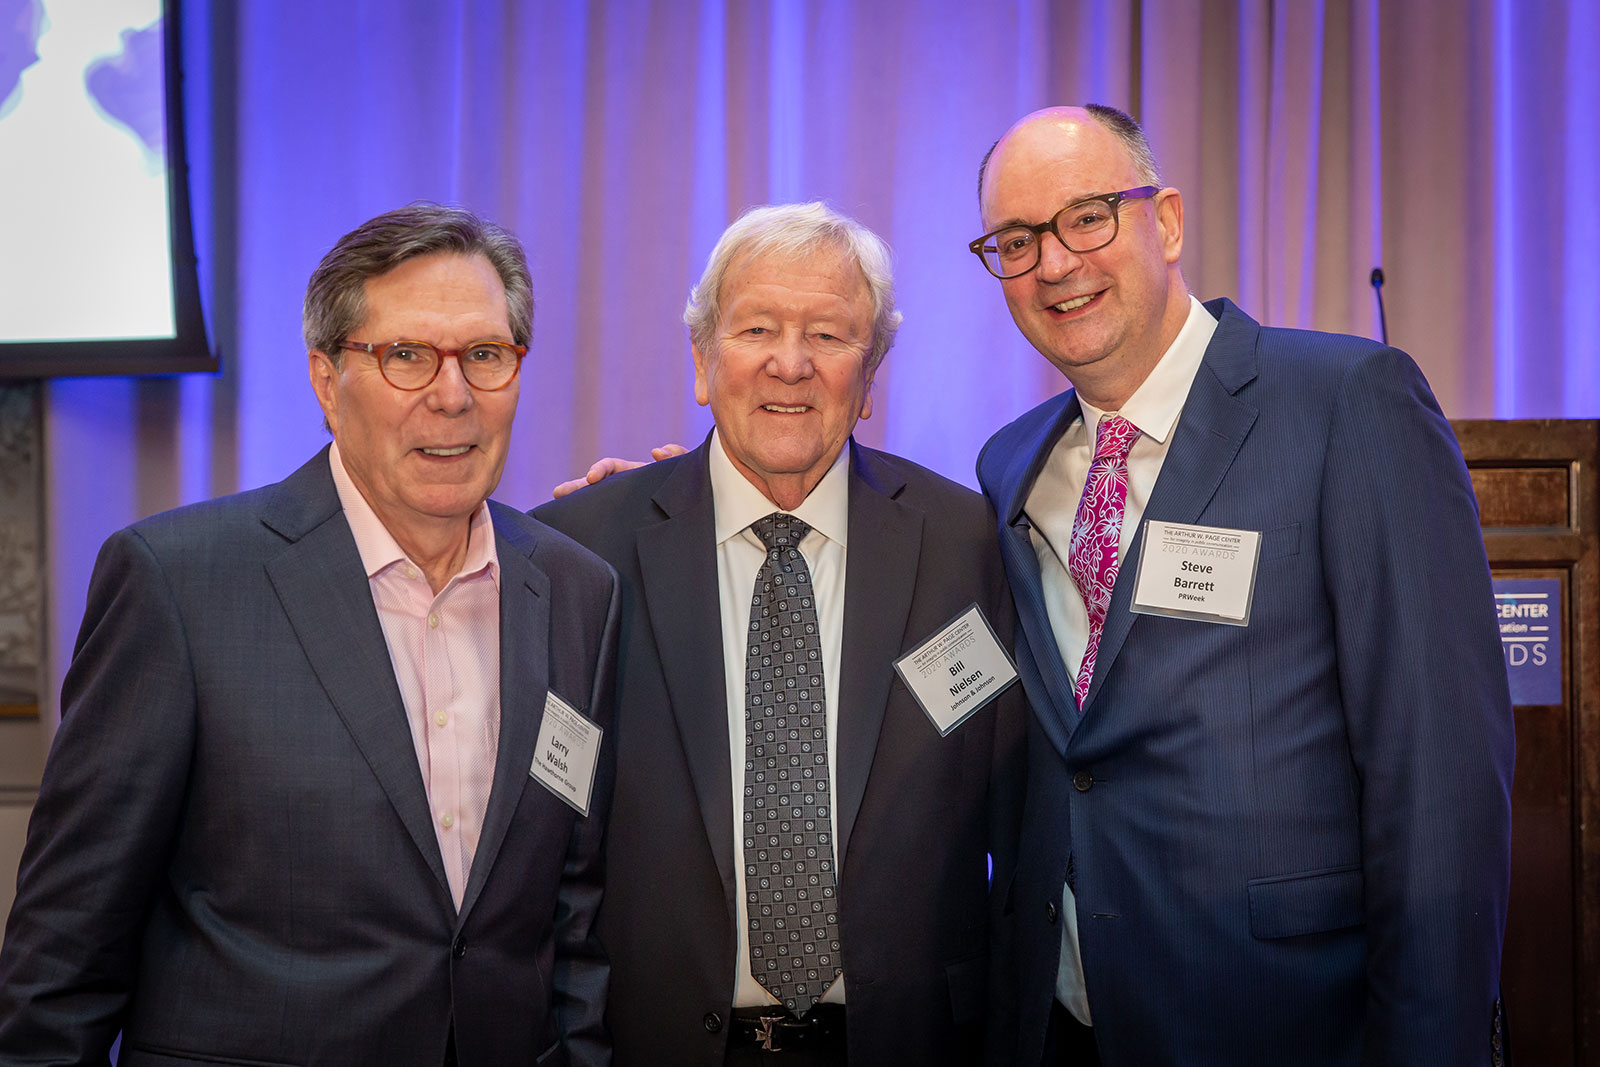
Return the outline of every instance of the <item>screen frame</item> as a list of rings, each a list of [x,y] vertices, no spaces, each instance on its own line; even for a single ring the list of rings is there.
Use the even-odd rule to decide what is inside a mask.
[[[208,340],[200,295],[190,207],[184,116],[181,38],[181,0],[160,0],[163,23],[163,56],[168,212],[168,238],[171,260],[175,337],[166,338],[8,342],[0,341],[0,379],[148,375],[218,371],[219,363]]]

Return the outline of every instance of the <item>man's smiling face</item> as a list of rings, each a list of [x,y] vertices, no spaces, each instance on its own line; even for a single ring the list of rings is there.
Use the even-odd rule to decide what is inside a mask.
[[[499,482],[507,456],[521,379],[498,391],[479,391],[465,383],[458,359],[446,358],[432,384],[415,391],[398,390],[382,377],[376,353],[343,352],[336,361],[330,353],[310,353],[311,379],[349,475],[387,528],[406,546],[406,531],[467,520]],[[454,350],[476,341],[513,341],[504,286],[490,261],[482,255],[436,253],[411,259],[365,283],[365,318],[349,339],[381,345],[398,340],[423,341]]]
[[[1166,348],[1164,320],[1170,320],[1174,273],[1182,238],[1181,204],[1175,191],[1165,190],[1154,198],[1128,201],[1118,206],[1120,225],[1116,238],[1102,249],[1082,254],[1067,251],[1052,232],[1040,237],[1040,263],[1033,271],[1001,282],[1009,309],[1019,329],[1040,352],[1077,385],[1081,377],[1130,377],[1140,382]],[[1035,114],[1008,132],[992,154],[982,193],[983,226],[989,231],[1010,223],[1040,223],[1082,198],[1149,185],[1116,135],[1079,109],[1063,108]]]
[[[694,349],[696,400],[712,409],[722,447],[737,468],[771,500],[791,509],[808,494],[833,463],[859,419],[870,415],[873,370],[866,366],[873,333],[873,306],[866,278],[851,254],[840,248],[826,246],[797,256],[769,255],[739,258],[729,267],[719,291],[721,312],[712,346]]]

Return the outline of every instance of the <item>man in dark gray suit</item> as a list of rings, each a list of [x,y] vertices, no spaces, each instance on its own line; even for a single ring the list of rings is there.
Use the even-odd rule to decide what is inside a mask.
[[[608,1015],[619,1065],[976,1063],[985,1035],[989,938],[987,852],[1008,872],[1018,817],[1021,707],[1016,686],[942,736],[892,665],[976,604],[1008,644],[1013,614],[982,498],[910,462],[854,443],[851,431],[871,410],[872,378],[897,329],[887,247],[858,223],[813,204],[756,209],[734,223],[719,242],[684,314],[693,343],[697,400],[711,407],[716,431],[700,448],[570,494],[534,513],[611,561],[622,577],[622,658],[619,666],[617,791],[598,932],[614,968]]]
[[[311,278],[304,311],[311,380],[335,442],[280,484],[150,518],[110,537],[96,566],[77,648],[63,688],[63,717],[34,812],[0,962],[0,1063],[101,1063],[120,1030],[124,1064],[260,1063],[405,1065],[610,1062],[602,1025],[608,968],[591,930],[602,883],[600,841],[610,790],[610,708],[619,599],[607,565],[539,523],[486,500],[503,470],[533,312],[526,258],[514,237],[464,211],[416,204],[371,220],[339,241]],[[571,750],[564,774],[529,780],[551,733]]]

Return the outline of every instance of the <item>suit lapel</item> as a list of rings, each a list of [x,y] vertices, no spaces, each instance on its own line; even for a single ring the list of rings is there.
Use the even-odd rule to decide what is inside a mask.
[[[1258,325],[1226,300],[1209,303],[1206,308],[1220,320],[1185,402],[1172,441],[1143,518],[1194,524],[1211,500],[1254,423],[1258,410],[1234,395],[1255,377]],[[1137,618],[1130,611],[1142,537],[1135,535],[1121,566],[1102,635],[1094,674],[1083,706],[1086,715]]]
[[[500,607],[500,724],[494,776],[482,830],[460,910],[460,922],[464,923],[488,876],[522,795],[529,785],[531,768],[548,689],[549,623],[549,576],[529,559],[537,539],[528,531],[510,523],[496,522],[497,554],[501,570]]]
[[[838,861],[842,869],[854,823],[859,812],[875,754],[893,678],[892,663],[902,649],[915,586],[922,539],[923,514],[895,500],[906,483],[870,452],[851,443],[851,474],[848,498],[848,537],[844,617],[837,717]]]
[[[1002,478],[997,503],[1000,520],[1002,554],[1011,583],[1020,625],[1048,697],[1048,705],[1033,702],[1040,725],[1053,746],[1063,755],[1080,719],[1073,693],[1073,679],[1061,657],[1045,604],[1041,570],[1031,538],[1031,524],[1025,512],[1026,499],[1056,442],[1082,411],[1074,391],[1058,396],[1059,410],[1041,423],[1033,437],[1014,452]]]
[[[342,511],[324,451],[278,487],[262,516],[264,523],[292,541],[283,552],[266,563],[267,574],[313,670],[368,765],[448,899],[449,890],[403,702],[357,547]]]
[[[638,531],[637,544],[644,596],[671,705],[711,849],[731,902],[734,882],[733,857],[734,814],[732,809],[729,722],[725,684],[713,501],[709,482],[709,440],[676,464],[653,498],[665,519]]]

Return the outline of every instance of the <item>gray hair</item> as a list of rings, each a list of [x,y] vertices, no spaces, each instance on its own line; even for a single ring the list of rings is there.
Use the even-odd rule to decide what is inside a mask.
[[[1084,105],[1084,109],[1099,124],[1111,132],[1129,154],[1141,181],[1145,184],[1160,187],[1164,184],[1149,141],[1141,125],[1126,113],[1112,106],[1092,103]],[[978,174],[978,197],[981,205],[985,175],[993,153],[999,144],[998,139],[982,157]]]
[[[534,310],[531,277],[522,245],[510,232],[464,209],[419,201],[375,217],[341,238],[324,257],[309,280],[303,310],[303,334],[308,349],[325,353],[337,368],[343,359],[340,346],[365,318],[365,282],[415,258],[441,252],[484,256],[496,270],[504,287],[513,342],[521,346],[530,343]]]
[[[1100,104],[1087,104],[1084,109],[1101,125],[1110,131],[1122,145],[1132,159],[1140,181],[1148,185],[1162,186],[1162,179],[1150,143],[1141,125],[1128,114],[1114,107]]]
[[[786,258],[801,257],[822,248],[834,248],[847,253],[855,260],[866,280],[873,309],[872,341],[864,364],[869,371],[875,370],[892,346],[903,316],[896,310],[890,249],[881,238],[861,224],[819,202],[755,207],[747,211],[728,227],[711,252],[701,278],[691,290],[682,318],[696,347],[703,352],[713,351],[721,312],[720,291],[730,265],[741,256],[779,255]]]

